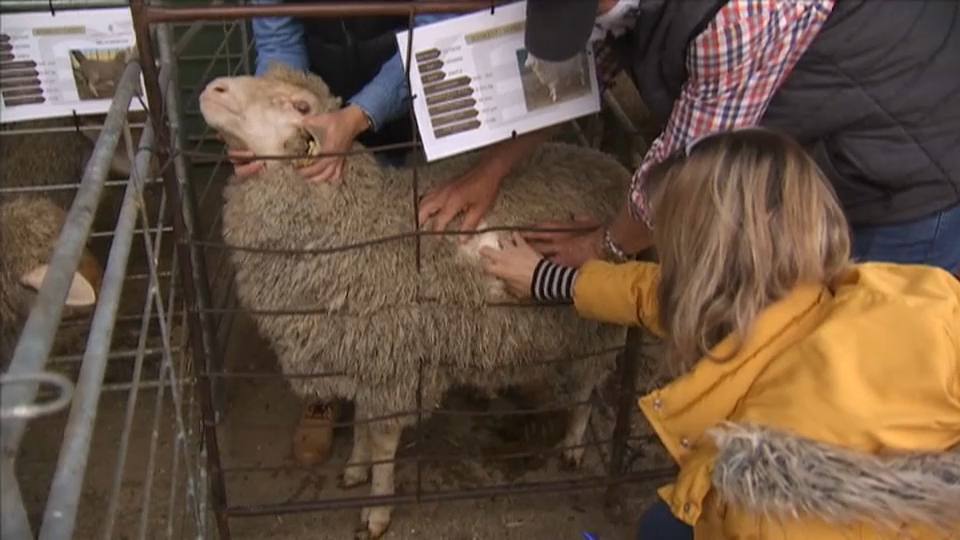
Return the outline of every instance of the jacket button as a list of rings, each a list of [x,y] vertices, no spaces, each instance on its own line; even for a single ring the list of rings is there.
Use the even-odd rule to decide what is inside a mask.
[[[658,398],[656,398],[653,402],[654,409],[657,410],[661,410],[662,408],[662,400]]]
[[[680,442],[681,447],[685,449],[689,449],[690,447],[690,443],[688,439],[687,438],[683,438]]]
[[[689,503],[685,503],[683,506],[683,511],[686,513],[690,513],[692,508],[691,504]]]

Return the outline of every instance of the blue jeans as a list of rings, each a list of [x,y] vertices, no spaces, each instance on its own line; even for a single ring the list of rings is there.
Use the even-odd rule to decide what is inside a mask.
[[[673,515],[669,507],[661,500],[659,500],[644,513],[639,522],[637,536],[637,540],[693,540],[693,528],[681,521]]]
[[[904,224],[873,227],[852,227],[852,255],[856,261],[876,261],[912,264],[924,264],[941,267],[952,273],[960,271],[960,204],[935,215]]]

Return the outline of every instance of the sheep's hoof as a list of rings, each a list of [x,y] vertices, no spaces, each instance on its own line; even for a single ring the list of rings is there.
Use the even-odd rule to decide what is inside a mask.
[[[365,466],[360,465],[356,466],[348,466],[344,469],[339,478],[339,487],[342,489],[351,489],[362,485],[368,482],[370,478],[368,469]]]
[[[581,466],[586,448],[580,447],[576,448],[569,448],[562,451],[561,458],[561,468],[565,470],[573,470],[577,469]]]
[[[363,508],[361,515],[361,522],[354,534],[354,540],[375,540],[383,536],[390,524],[390,509],[385,507],[375,507],[373,508]]]

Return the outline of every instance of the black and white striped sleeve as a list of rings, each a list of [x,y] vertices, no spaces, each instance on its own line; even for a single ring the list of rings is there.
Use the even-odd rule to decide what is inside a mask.
[[[531,294],[534,299],[543,302],[568,302],[573,300],[573,286],[577,273],[577,269],[559,265],[544,258],[536,266],[531,286]]]

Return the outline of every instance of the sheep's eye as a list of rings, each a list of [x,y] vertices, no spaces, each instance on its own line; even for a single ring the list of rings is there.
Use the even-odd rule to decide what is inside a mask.
[[[300,100],[295,100],[292,104],[295,110],[302,114],[306,114],[310,112],[310,105],[306,101]]]

